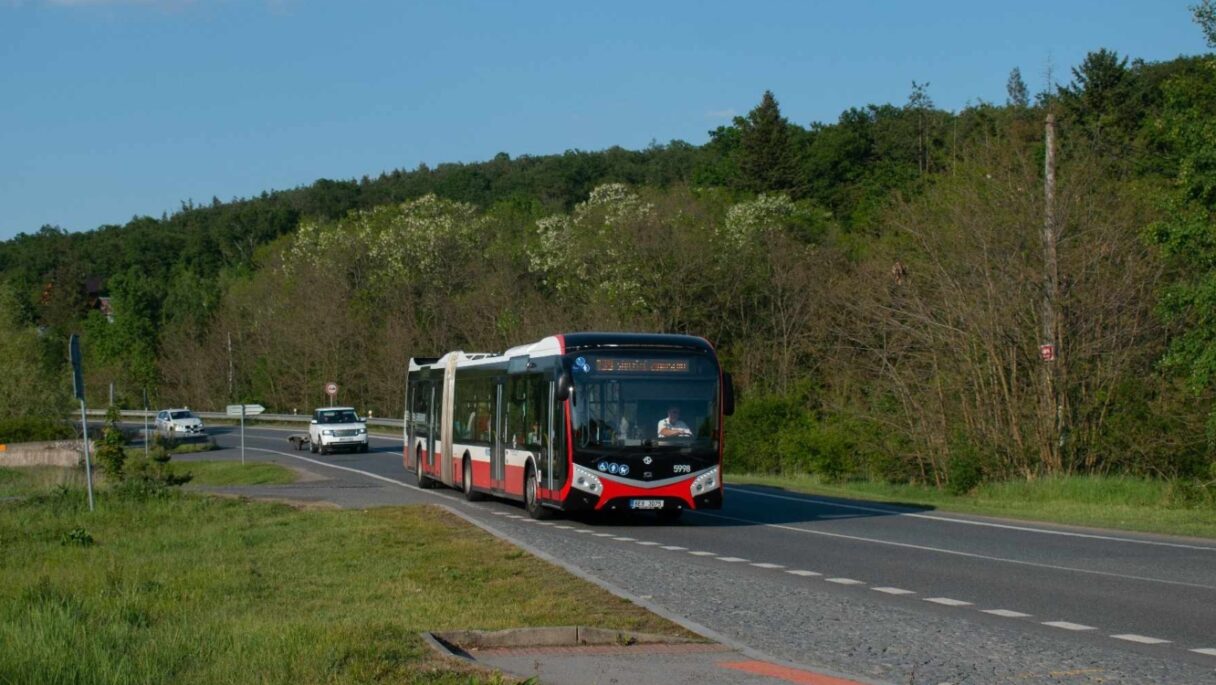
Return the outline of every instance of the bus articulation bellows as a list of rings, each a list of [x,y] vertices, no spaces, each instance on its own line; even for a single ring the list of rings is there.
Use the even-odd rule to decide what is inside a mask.
[[[512,348],[501,354],[450,352],[439,358],[411,358],[406,389],[404,465],[424,488],[442,484],[461,490],[469,500],[491,495],[523,501],[529,514],[540,519],[553,510],[655,510],[662,518],[675,519],[686,509],[718,509],[722,503],[723,416],[733,412],[733,391],[730,376],[722,372],[712,346],[703,338],[681,335],[614,333],[569,333]]]

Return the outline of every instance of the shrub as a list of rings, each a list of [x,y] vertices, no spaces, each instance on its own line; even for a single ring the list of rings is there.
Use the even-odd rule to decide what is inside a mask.
[[[138,455],[130,458],[122,481],[114,490],[122,496],[142,500],[167,496],[173,488],[183,485],[193,479],[191,474],[174,474],[168,465],[171,460],[171,454],[162,444],[151,448],[148,458]]]
[[[106,416],[106,423],[96,450],[96,459],[106,476],[115,480],[122,480],[124,476],[124,465],[126,458],[125,445],[127,441],[124,433],[118,425],[120,416],[116,407],[111,407]]]
[[[764,473],[775,473],[783,470],[785,451],[795,449],[789,438],[783,446],[782,437],[787,431],[800,429],[807,413],[801,401],[792,397],[771,395],[758,397],[739,403],[733,416],[727,418],[724,460],[728,470]]]
[[[0,443],[9,443],[32,442],[72,439],[78,437],[75,429],[68,421],[39,417],[30,417],[13,417],[0,420]]]
[[[71,545],[85,547],[90,546],[95,543],[92,535],[82,528],[78,527],[66,532],[61,536],[61,544],[65,546]]]
[[[987,466],[979,450],[961,434],[956,435],[951,446],[951,455],[947,465],[947,490],[950,494],[957,495],[967,494],[983,483],[987,475]]]

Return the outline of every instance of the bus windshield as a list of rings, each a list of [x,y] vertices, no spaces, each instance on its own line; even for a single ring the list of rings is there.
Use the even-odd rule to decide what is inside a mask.
[[[602,449],[653,448],[667,446],[717,452],[718,443],[718,381],[716,365],[702,357],[651,356],[645,357],[617,355],[582,355],[573,360],[572,368],[575,382],[575,400],[572,419],[576,447]]]

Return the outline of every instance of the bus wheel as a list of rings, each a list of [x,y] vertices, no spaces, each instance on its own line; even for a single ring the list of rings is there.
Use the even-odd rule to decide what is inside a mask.
[[[541,520],[550,518],[552,512],[540,503],[538,497],[538,479],[536,470],[529,464],[527,468],[524,487],[525,493],[525,507],[529,515],[534,519]]]
[[[469,501],[479,501],[483,499],[483,495],[473,489],[473,485],[471,468],[471,459],[467,454],[462,461],[462,486],[465,498]]]
[[[415,472],[417,484],[420,489],[430,489],[434,487],[433,481],[423,473],[423,466],[422,464],[421,451],[416,456],[416,463]]]

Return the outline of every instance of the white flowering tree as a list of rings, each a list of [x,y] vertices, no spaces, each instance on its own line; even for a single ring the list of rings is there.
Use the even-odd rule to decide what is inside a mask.
[[[336,222],[325,223],[302,221],[285,267],[289,272],[303,264],[337,271],[345,275],[357,299],[375,299],[396,288],[423,283],[436,287],[453,281],[453,270],[474,252],[485,221],[476,208],[469,204],[441,199],[432,194],[412,201],[355,212]]]

